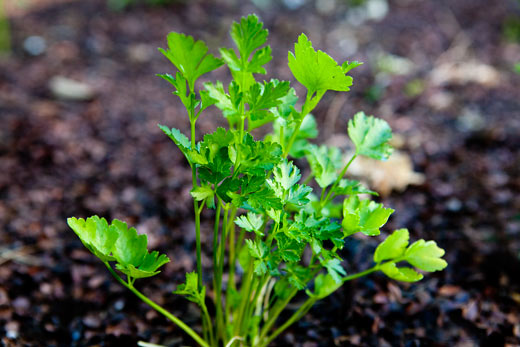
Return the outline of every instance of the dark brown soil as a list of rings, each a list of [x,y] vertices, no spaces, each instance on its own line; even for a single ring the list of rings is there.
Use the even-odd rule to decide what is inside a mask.
[[[88,253],[65,223],[68,216],[86,217],[93,214],[125,220],[148,234],[151,247],[167,253],[172,260],[158,277],[137,285],[146,293],[192,325],[199,324],[197,309],[170,292],[194,266],[194,228],[190,200],[191,173],[179,152],[156,126],[157,122],[186,130],[189,122],[169,86],[154,75],[174,70],[155,48],[164,46],[168,31],[182,31],[205,40],[213,51],[220,45],[231,45],[227,32],[231,21],[255,11],[269,29],[274,58],[268,76],[291,79],[285,58],[300,32],[307,32],[315,46],[326,51],[339,60],[359,60],[367,63],[354,72],[355,85],[344,101],[338,94],[328,93],[315,115],[323,126],[320,141],[344,130],[348,120],[358,109],[385,118],[405,141],[402,150],[411,156],[416,170],[425,174],[426,183],[392,194],[382,200],[396,210],[386,229],[408,227],[414,239],[434,239],[445,249],[449,267],[412,285],[393,282],[379,274],[350,283],[311,310],[310,314],[277,339],[276,345],[327,346],[335,345],[404,346],[520,345],[520,75],[513,73],[512,64],[520,59],[520,44],[508,41],[503,36],[505,19],[520,15],[520,5],[512,0],[497,2],[481,0],[391,0],[388,14],[380,21],[370,20],[358,26],[347,25],[348,1],[335,0],[336,9],[327,15],[316,10],[315,1],[308,0],[292,10],[281,1],[268,1],[262,9],[247,1],[192,1],[161,7],[134,6],[121,13],[108,10],[103,0],[51,4],[11,19],[13,53],[0,62],[0,339],[5,346],[134,346],[140,340],[169,345],[194,344],[188,337],[115,283],[99,261]],[[97,92],[93,100],[83,102],[59,101],[49,92],[48,81],[57,74],[88,83]],[[349,273],[370,267],[371,253],[379,240],[352,239],[344,252]],[[486,71],[475,69],[458,81],[451,72],[442,84],[430,76],[444,64],[457,62],[466,67],[472,60],[488,66],[497,74],[486,80]],[[373,60],[378,51],[404,57],[413,62],[413,68],[401,75],[382,75]],[[23,48],[24,39],[37,34],[47,42],[44,54],[31,56]],[[200,121],[201,131],[208,132],[223,122],[214,110]],[[203,227],[205,251],[210,251],[208,213]],[[224,67],[210,77],[228,79]],[[410,92],[410,81],[421,87],[418,93]],[[348,35],[356,37],[358,49],[354,51]],[[208,268],[210,256],[202,258]]]

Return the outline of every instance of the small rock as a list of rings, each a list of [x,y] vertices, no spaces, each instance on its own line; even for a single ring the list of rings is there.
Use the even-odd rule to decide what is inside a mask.
[[[330,14],[336,9],[336,1],[334,0],[317,0],[315,5],[318,12],[325,15]]]
[[[123,309],[125,305],[125,303],[123,299],[121,299],[117,300],[114,304],[114,308],[118,311],[119,311]]]
[[[87,315],[87,316],[83,318],[83,322],[85,325],[86,326],[90,328],[98,328],[101,324],[100,318],[93,315]]]
[[[450,198],[446,204],[446,206],[449,211],[456,212],[460,210],[462,206],[462,202],[459,200],[455,198]]]
[[[19,335],[19,323],[16,321],[10,321],[5,325],[6,337],[10,339],[17,339]]]
[[[24,50],[29,54],[33,56],[37,56],[43,54],[46,50],[47,47],[45,39],[39,36],[29,36],[24,40],[23,45]]]
[[[371,0],[366,3],[367,17],[370,19],[376,20],[380,20],[384,18],[387,14],[389,10],[389,6],[387,1],[385,0]]]
[[[455,285],[451,285],[447,284],[439,288],[439,295],[446,296],[454,296],[458,294],[461,290],[461,287]]]
[[[305,0],[283,0],[284,5],[289,9],[291,10],[295,10],[301,7],[305,4]]]
[[[54,76],[49,82],[49,87],[54,97],[58,99],[70,101],[86,101],[91,100],[94,96],[94,91],[92,87],[85,83],[74,80],[61,76]]]
[[[155,51],[151,46],[144,44],[134,44],[136,45],[131,45],[128,49],[127,53],[130,60],[137,63],[144,63],[150,60]]]
[[[488,87],[494,87],[499,85],[501,81],[501,73],[492,66],[475,60],[466,60],[458,62],[446,62],[435,67],[430,74],[431,81],[433,85],[438,86],[449,84],[464,85],[470,83],[476,83]]]

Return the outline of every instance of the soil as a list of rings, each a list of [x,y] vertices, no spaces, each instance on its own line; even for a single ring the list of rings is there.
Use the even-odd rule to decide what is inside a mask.
[[[191,172],[179,151],[157,127],[158,122],[187,131],[188,123],[182,108],[165,82],[154,76],[174,69],[155,48],[166,46],[165,37],[170,30],[184,32],[206,41],[214,53],[220,45],[230,46],[229,25],[242,15],[257,12],[269,30],[274,59],[267,75],[292,80],[285,56],[301,32],[307,33],[315,45],[339,60],[362,60],[366,64],[354,71],[355,84],[347,97],[328,92],[315,114],[323,129],[318,142],[345,131],[348,119],[358,110],[385,118],[402,140],[401,150],[411,156],[415,170],[425,175],[425,183],[380,198],[396,211],[384,231],[407,226],[413,239],[433,239],[445,249],[449,267],[415,284],[396,283],[379,274],[353,281],[313,308],[307,316],[275,341],[274,345],[309,346],[355,345],[386,346],[520,346],[520,75],[513,72],[513,64],[520,60],[520,45],[503,37],[509,17],[520,18],[519,2],[474,0],[391,0],[385,18],[360,21],[364,13],[351,1],[179,1],[163,7],[136,5],[119,12],[109,10],[105,1],[45,1],[45,5],[11,17],[12,54],[0,60],[0,342],[6,346],[134,346],[140,340],[169,346],[194,344],[186,335],[115,283],[99,261],[87,252],[65,222],[68,216],[86,217],[95,214],[111,219],[122,219],[148,235],[151,248],[164,252],[172,259],[160,275],[137,286],[149,296],[197,328],[199,321],[196,307],[170,293],[194,267],[194,228],[190,199]],[[88,101],[64,101],[56,98],[49,87],[50,78],[59,75],[85,82],[95,91]],[[369,267],[377,239],[353,238],[343,252],[350,274]],[[204,266],[210,269],[210,212],[203,219]],[[209,132],[223,122],[214,109],[199,121],[201,132]],[[43,37],[45,51],[33,57],[23,46],[29,36]],[[403,58],[386,70],[381,61],[389,55]],[[208,78],[228,80],[224,67]],[[327,3],[337,6],[328,12]]]

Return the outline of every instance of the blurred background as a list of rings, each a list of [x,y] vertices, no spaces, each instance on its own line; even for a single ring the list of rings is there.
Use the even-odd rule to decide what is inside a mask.
[[[85,217],[93,214],[125,220],[149,237],[150,247],[167,253],[172,260],[158,277],[140,285],[144,292],[191,324],[199,324],[197,308],[170,293],[194,266],[194,228],[190,203],[191,173],[178,150],[157,127],[158,122],[187,132],[189,121],[169,85],[154,74],[175,72],[173,67],[156,49],[166,46],[166,33],[177,30],[205,40],[214,54],[219,46],[232,46],[228,33],[231,22],[254,11],[269,29],[273,58],[266,77],[291,80],[301,98],[302,92],[287,68],[287,54],[301,32],[307,33],[314,45],[339,61],[356,60],[366,63],[352,72],[354,84],[350,93],[327,93],[315,113],[321,129],[317,141],[348,148],[345,125],[358,109],[388,120],[395,133],[393,144],[399,151],[383,166],[360,160],[352,170],[381,194],[380,200],[396,210],[385,230],[409,227],[412,239],[433,239],[446,250],[449,267],[415,284],[396,283],[377,274],[348,284],[311,310],[308,316],[277,339],[275,345],[320,346],[370,345],[375,346],[516,346],[520,339],[520,0],[212,0],[0,0],[0,340],[4,346],[38,345],[57,346],[134,346],[140,340],[171,346],[192,343],[182,332],[115,284],[100,262],[88,253],[65,223],[68,216]],[[367,268],[378,239],[353,238],[343,252],[350,273]],[[209,132],[224,122],[214,108],[199,120],[200,132]],[[227,68],[221,68],[206,78],[229,80]],[[209,223],[205,223],[203,241],[209,251]],[[208,251],[202,261],[209,267],[211,255]]]

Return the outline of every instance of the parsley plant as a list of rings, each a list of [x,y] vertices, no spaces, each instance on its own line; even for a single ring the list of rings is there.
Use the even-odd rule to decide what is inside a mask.
[[[179,326],[201,346],[267,346],[283,331],[306,314],[316,301],[327,297],[348,281],[378,271],[397,281],[414,282],[424,278],[422,273],[442,270],[448,265],[442,258],[445,252],[432,241],[419,240],[409,245],[409,230],[400,229],[393,232],[375,250],[372,267],[360,273],[348,274],[340,253],[348,237],[358,232],[376,237],[394,210],[364,197],[377,194],[356,181],[344,178],[351,163],[360,155],[384,161],[391,155],[391,129],[385,121],[359,112],[348,123],[347,132],[355,147],[355,154],[344,163],[339,148],[313,144],[308,141],[317,136],[317,122],[311,113],[328,90],[347,92],[352,84],[351,70],[359,66],[359,62],[338,63],[326,53],[315,49],[305,34],[301,34],[288,58],[289,66],[296,80],[308,90],[302,104],[286,80],[257,81],[257,76],[267,73],[264,67],[272,58],[271,49],[266,43],[268,32],[254,14],[232,24],[231,36],[237,48],[220,48],[221,59],[209,53],[205,43],[174,31],[168,35],[168,49],[159,49],[177,69],[176,75],[158,75],[173,86],[173,92],[186,108],[191,131],[187,136],[178,129],[160,125],[161,130],[175,143],[191,167],[193,183],[192,191],[195,222],[197,271],[186,274],[186,281],[173,292],[197,304],[201,308],[202,332],[197,332],[136,289],[135,280],[159,274],[159,268],[170,261],[166,255],[147,251],[147,235],[141,235],[121,221],[115,220],[110,223],[96,216],[85,219],[69,218],[68,223],[87,248],[102,261],[117,280],[141,299]],[[213,250],[213,270],[211,283],[203,282],[200,232],[201,214],[204,208],[214,209]],[[196,122],[209,106],[216,106],[229,123],[227,129],[220,128],[197,141]],[[233,76],[230,84],[206,82],[200,91],[195,82],[203,75],[218,68],[226,64]],[[300,291],[307,298],[285,323],[277,319]],[[312,174],[302,182],[300,170],[290,158],[306,158]],[[255,139],[250,131],[271,123],[273,131],[262,140]]]

